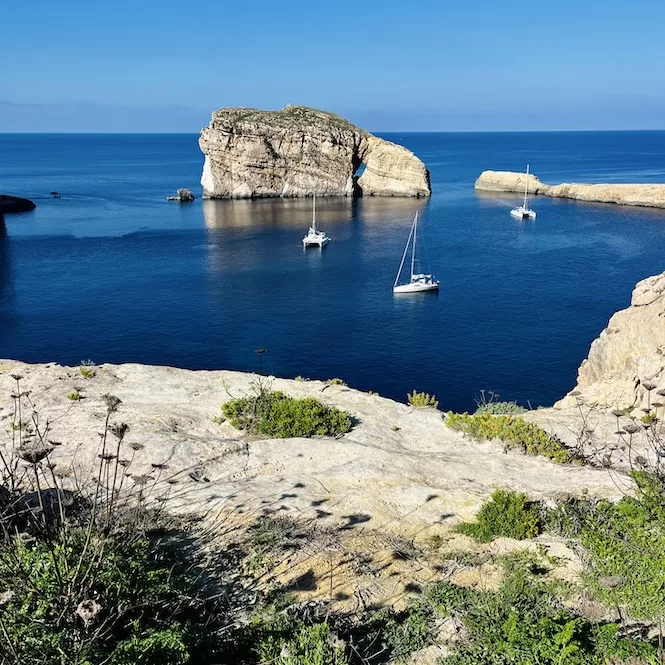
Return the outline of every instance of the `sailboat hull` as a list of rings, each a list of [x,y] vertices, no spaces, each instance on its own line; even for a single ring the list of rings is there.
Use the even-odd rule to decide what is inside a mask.
[[[393,288],[393,293],[398,294],[415,293],[433,291],[439,291],[439,282],[437,281],[427,283],[422,283],[416,282],[395,286]]]

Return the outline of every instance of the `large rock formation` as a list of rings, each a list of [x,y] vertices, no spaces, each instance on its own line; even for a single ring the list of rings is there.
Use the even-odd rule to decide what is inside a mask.
[[[529,193],[552,197],[574,199],[583,201],[611,203],[628,205],[665,208],[665,184],[595,184],[565,183],[557,185],[548,185],[541,182],[536,176],[529,174]],[[475,182],[475,189],[480,191],[511,192],[524,193],[526,178],[525,173],[485,170]]]
[[[24,198],[0,194],[0,215],[10,213],[17,213],[32,211],[36,206],[34,202],[26,198]]]
[[[214,112],[209,126],[202,130],[199,145],[206,156],[201,181],[206,198],[224,198],[331,196],[351,196],[355,194],[418,197],[431,195],[429,172],[418,158],[405,148],[376,137],[334,114],[298,106],[288,106],[280,111],[264,111],[247,108],[226,108]],[[356,181],[354,175],[362,163],[366,169]]]
[[[587,358],[579,368],[577,386],[574,392],[555,405],[560,408],[574,405],[580,396],[586,405],[614,408],[628,408],[637,409],[658,403],[665,403],[665,272],[640,281],[636,286],[632,295],[631,306],[613,315],[607,327],[592,344]]]

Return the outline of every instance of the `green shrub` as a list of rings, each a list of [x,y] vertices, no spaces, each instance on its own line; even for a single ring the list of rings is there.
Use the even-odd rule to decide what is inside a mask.
[[[255,648],[259,663],[270,663],[274,665],[347,665],[343,643],[336,640],[327,623],[321,623],[312,625],[300,625],[289,631],[284,631],[280,634],[267,633]]]
[[[553,583],[513,563],[506,569],[506,576],[498,591],[476,591],[472,602],[467,601],[458,606],[458,613],[468,632],[468,638],[457,643],[452,654],[439,661],[447,665],[521,665],[606,665],[614,659],[637,658],[640,663],[657,665],[656,649],[647,642],[619,637],[619,626],[615,624],[596,624],[565,609],[554,591]]]
[[[507,449],[519,449],[528,454],[543,456],[557,463],[565,463],[575,461],[575,455],[558,440],[536,425],[526,421],[522,418],[505,415],[496,416],[486,413],[471,415],[467,413],[459,414],[449,412],[445,417],[445,423],[449,428],[463,432],[472,438],[478,440],[500,440]]]
[[[351,431],[352,423],[349,414],[336,408],[325,405],[314,398],[294,398],[277,391],[264,391],[255,396],[233,399],[223,404],[222,413],[234,427],[255,434],[278,438],[324,436],[335,436]]]
[[[499,394],[492,391],[481,390],[480,398],[476,400],[477,408],[474,414],[511,415],[517,415],[526,412],[526,409],[517,404],[515,401],[499,401]]]
[[[476,522],[459,524],[457,530],[482,542],[488,542],[499,536],[503,536],[520,540],[532,538],[539,534],[541,527],[540,523],[538,505],[528,500],[527,494],[496,489],[493,493],[490,501],[483,504],[476,517]]]
[[[172,663],[176,665],[187,662],[194,654],[203,659],[203,653],[199,650],[207,621],[217,621],[206,612],[204,600],[193,602],[194,578],[169,546],[160,539],[138,538],[122,532],[116,537],[108,537],[94,530],[91,542],[103,544],[103,551],[87,546],[88,536],[86,529],[75,529],[55,542],[38,539],[24,545],[19,535],[5,541],[0,551],[0,588],[11,592],[0,613],[5,632],[5,639],[0,639],[0,649],[10,649],[21,663],[59,663],[63,653],[84,659],[70,662],[101,663],[116,665]]]
[[[475,411],[475,415],[487,414],[498,415],[515,415],[523,413],[528,410],[518,404],[514,401],[491,401],[479,405]]]
[[[94,368],[94,363],[90,360],[82,361],[79,367],[79,372],[83,378],[90,380],[96,376],[96,371]]]
[[[67,399],[71,401],[78,401],[81,399],[81,395],[79,391],[75,390],[67,394]]]
[[[407,401],[409,405],[419,408],[430,407],[438,408],[438,402],[434,396],[424,392],[418,392],[414,389],[412,393],[407,393]]]
[[[583,555],[588,566],[584,579],[606,605],[624,610],[632,618],[654,622],[663,622],[665,618],[665,488],[660,480],[643,474],[635,474],[638,480],[639,489],[636,497],[624,497],[618,503],[581,501],[566,504],[555,513],[557,526],[563,524],[567,529],[567,535],[576,539],[584,546]]]
[[[327,380],[325,383],[328,385],[336,385],[345,386],[347,385],[345,381],[343,379],[339,378],[334,378]]]
[[[405,662],[411,654],[430,645],[434,642],[435,630],[434,614],[425,603],[415,603],[402,612],[391,617],[384,630],[383,635],[386,644],[390,649],[391,659],[396,662]]]

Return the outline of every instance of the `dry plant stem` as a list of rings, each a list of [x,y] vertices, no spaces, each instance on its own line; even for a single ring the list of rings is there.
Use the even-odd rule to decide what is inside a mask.
[[[96,519],[99,496],[99,486],[101,481],[103,458],[101,458],[99,466],[99,470],[97,476],[97,482],[95,485],[95,490],[92,509],[88,524],[84,546],[78,560],[76,568],[72,579],[72,583],[74,582],[79,573],[91,541],[92,533]],[[112,411],[109,409],[106,416],[102,441],[102,457],[105,452],[108,433],[109,423]]]

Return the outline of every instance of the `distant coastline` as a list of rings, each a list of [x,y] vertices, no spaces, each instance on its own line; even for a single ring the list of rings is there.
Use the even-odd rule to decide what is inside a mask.
[[[541,182],[537,177],[532,174],[504,171],[495,171],[487,170],[482,172],[476,181],[474,186],[477,191],[511,192],[524,192],[528,177],[528,190],[531,194],[548,196],[554,198],[564,198],[585,201],[657,208],[665,208],[665,184],[641,183],[642,184],[622,183],[618,184],[614,183],[591,184],[581,183],[564,183],[557,185],[549,185]]]

